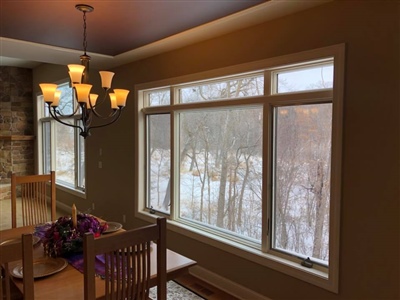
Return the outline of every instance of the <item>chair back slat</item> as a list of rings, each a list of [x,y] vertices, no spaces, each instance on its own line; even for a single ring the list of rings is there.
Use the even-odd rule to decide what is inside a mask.
[[[149,299],[149,293],[151,273],[151,241],[157,242],[157,282],[158,300],[166,300],[166,218],[158,218],[156,224],[112,235],[105,235],[95,239],[93,234],[87,233],[84,237],[84,288],[85,300],[95,299],[96,295],[95,278],[95,259],[96,255],[104,255],[105,267],[104,271],[105,287],[105,299],[112,300],[128,299],[145,300]]]
[[[17,176],[16,174],[12,174],[11,186],[12,204],[12,227],[17,228],[17,198],[20,197],[21,201],[21,209],[22,225],[27,226],[56,220],[56,201],[55,172],[52,170],[50,174],[39,175]],[[50,207],[50,218],[47,214]]]
[[[21,184],[21,203],[24,217],[23,220],[23,225],[25,226],[33,224],[43,223],[48,221],[47,210],[48,212],[47,196],[49,189],[47,186],[47,182],[33,182],[31,183],[27,183]]]

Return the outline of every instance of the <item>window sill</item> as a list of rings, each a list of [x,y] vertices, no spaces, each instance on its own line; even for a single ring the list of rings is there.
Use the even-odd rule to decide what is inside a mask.
[[[57,183],[56,185],[57,189],[58,189],[73,195],[79,197],[83,199],[86,199],[86,193],[80,190],[74,189],[70,187]]]
[[[335,280],[330,279],[328,273],[318,270],[304,267],[297,263],[288,260],[256,249],[212,234],[189,226],[173,220],[168,220],[168,229],[175,232],[202,242],[219,249],[256,263],[283,273],[335,293],[338,293],[338,288]],[[153,222],[158,215],[151,215],[146,212],[138,212],[137,217],[149,222]]]

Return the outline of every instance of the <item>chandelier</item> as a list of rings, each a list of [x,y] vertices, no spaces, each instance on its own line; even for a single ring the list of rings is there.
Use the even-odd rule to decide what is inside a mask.
[[[47,105],[50,116],[60,123],[64,125],[76,128],[80,130],[80,135],[86,139],[90,134],[91,129],[103,127],[112,124],[118,120],[122,111],[126,104],[126,100],[129,90],[121,89],[113,89],[113,92],[110,92],[111,85],[114,72],[103,71],[99,71],[104,92],[102,99],[98,100],[98,95],[90,93],[92,86],[89,82],[89,63],[91,58],[86,52],[87,45],[86,24],[86,13],[92,12],[94,9],[93,7],[85,4],[78,4],[74,7],[83,13],[83,46],[84,54],[80,56],[81,65],[72,64],[68,65],[70,81],[70,85],[72,89],[72,103],[76,102],[73,113],[65,116],[58,108],[62,91],[57,90],[57,85],[50,83],[43,83],[39,84],[43,95],[44,101]],[[105,103],[109,103],[109,113],[105,115],[100,113],[95,109]],[[71,124],[64,121],[65,117],[72,117],[77,115],[79,120],[76,124]],[[95,117],[100,120],[100,124],[92,125],[92,121]],[[109,101],[105,100],[109,97]]]

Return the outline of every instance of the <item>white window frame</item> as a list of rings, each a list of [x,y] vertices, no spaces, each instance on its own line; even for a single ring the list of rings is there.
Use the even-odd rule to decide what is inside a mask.
[[[48,108],[44,101],[42,94],[37,94],[37,134],[38,138],[37,147],[37,153],[38,169],[39,173],[45,173],[45,163],[44,159],[45,151],[43,143],[44,143],[44,129],[43,122],[50,122],[50,147],[51,156],[50,160],[51,170],[56,170],[56,160],[52,158],[56,155],[55,135],[56,133],[55,127],[57,122],[50,116],[46,116],[45,112]],[[80,187],[78,183],[78,177],[82,171],[79,166],[79,149],[78,145],[79,141],[79,134],[78,130],[75,130],[74,145],[75,159],[75,163],[74,186],[71,185],[57,179],[56,175],[56,184],[58,188],[81,198],[85,198],[85,187]],[[59,85],[65,84],[70,81],[60,81],[55,83]],[[72,118],[78,119],[79,115],[77,115]]]
[[[144,99],[145,91],[157,88],[176,86],[209,79],[264,70],[266,75],[264,83],[265,94],[262,98],[267,98],[270,103],[279,102],[280,105],[283,98],[286,103],[295,104],[303,104],[305,98],[319,99],[323,102],[327,101],[333,103],[332,136],[331,191],[330,196],[329,268],[325,270],[317,268],[308,268],[301,266],[299,262],[280,255],[275,251],[270,251],[268,243],[263,241],[262,251],[246,245],[230,240],[176,220],[177,213],[171,200],[171,212],[168,222],[168,229],[203,242],[222,250],[235,254],[241,257],[315,285],[335,293],[339,292],[339,242],[340,220],[341,178],[342,144],[342,124],[345,46],[344,44],[331,46],[234,66],[205,72],[148,83],[140,84],[134,87],[137,106],[137,123],[135,123],[135,145],[137,150],[135,159],[137,166],[135,170],[135,181],[136,199],[140,199],[135,208],[135,216],[151,223],[158,214],[151,214],[145,209],[146,189],[146,178],[145,169],[146,165],[145,152],[145,115],[142,110],[157,112],[158,107],[145,107]],[[332,89],[280,94],[272,94],[273,72],[282,68],[288,68],[312,61],[323,61],[329,58],[334,60],[334,85]],[[271,181],[270,163],[266,158],[264,168],[264,181],[263,198],[269,201],[263,201],[263,211],[268,212],[272,185],[266,183]],[[270,147],[271,136],[267,136],[264,142],[264,147]],[[271,107],[265,106],[264,116],[271,116]],[[267,224],[268,213],[263,213],[263,224]],[[171,169],[171,179],[177,170]],[[172,166],[175,158],[171,156]],[[174,134],[171,129],[171,140]],[[174,153],[173,145],[170,153]],[[173,87],[171,92],[173,100]],[[170,113],[174,113],[172,107]],[[163,106],[164,111],[167,106]]]

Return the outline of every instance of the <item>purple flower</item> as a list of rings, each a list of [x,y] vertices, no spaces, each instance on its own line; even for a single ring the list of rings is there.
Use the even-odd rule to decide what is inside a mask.
[[[77,216],[77,225],[74,229],[71,217],[61,217],[49,227],[37,227],[38,232],[41,228],[46,230],[42,239],[45,250],[48,255],[55,257],[63,255],[67,255],[76,252],[82,252],[82,245],[83,235],[87,232],[91,232],[97,237],[106,230],[108,226],[106,223],[102,224],[93,216],[86,214],[79,213]]]

